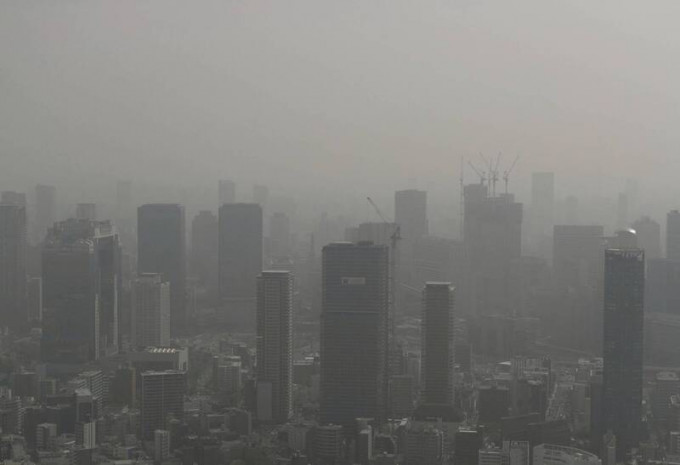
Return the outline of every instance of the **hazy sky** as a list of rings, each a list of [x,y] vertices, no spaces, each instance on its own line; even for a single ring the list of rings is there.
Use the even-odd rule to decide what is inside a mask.
[[[522,154],[517,176],[536,170],[554,170],[564,177],[583,175],[593,179],[609,170],[617,177],[635,176],[672,183],[680,167],[679,97],[680,85],[680,2],[674,0],[647,2],[636,0],[401,1],[114,0],[1,0],[0,15],[0,185],[12,188],[50,179],[75,182],[88,174],[155,182],[212,183],[219,177],[243,178],[272,185],[363,186],[375,181],[392,188],[412,184],[424,187],[458,178],[458,156],[503,151],[509,159]]]

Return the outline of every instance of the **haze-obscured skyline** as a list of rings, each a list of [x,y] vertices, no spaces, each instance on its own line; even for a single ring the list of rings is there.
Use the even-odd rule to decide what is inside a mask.
[[[680,35],[674,21],[680,11],[677,2],[552,2],[543,0],[514,2],[466,1],[434,2],[185,2],[164,0],[140,2],[41,2],[5,1],[0,7],[0,55],[2,59],[0,122],[1,183],[11,189],[37,182],[73,183],[93,175],[101,180],[132,179],[136,182],[199,185],[225,176],[279,187],[344,189],[348,186],[422,187],[457,182],[459,157],[504,151],[507,165],[518,152],[522,157],[516,176],[520,179],[535,170],[554,170],[560,179],[582,179],[592,187],[601,181],[634,176],[672,186],[680,138],[676,133],[680,66],[674,58],[680,48]]]

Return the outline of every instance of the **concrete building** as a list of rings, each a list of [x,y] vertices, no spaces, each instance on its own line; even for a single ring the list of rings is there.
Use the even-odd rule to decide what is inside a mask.
[[[533,465],[601,465],[602,463],[598,456],[589,452],[579,449],[571,447],[548,444],[543,444],[533,447]]]
[[[656,419],[662,420],[668,420],[672,417],[671,400],[672,396],[680,394],[680,379],[675,372],[664,371],[656,373],[656,383],[651,397],[652,411]]]
[[[161,463],[166,460],[170,457],[170,432],[167,430],[163,430],[159,429],[154,431],[154,462]]]
[[[219,212],[219,231],[218,244],[219,252],[218,275],[219,294],[226,320],[237,327],[246,328],[253,328],[256,293],[255,281],[262,270],[263,256],[262,244],[263,238],[262,209],[260,205],[254,204],[237,203],[221,205]]]
[[[553,235],[553,265],[554,281],[556,285],[565,288],[570,287],[574,288],[592,286],[601,278],[603,269],[600,256],[603,249],[604,228],[599,225],[555,225]]]
[[[512,278],[519,264],[522,242],[522,204],[515,202],[513,194],[503,194],[499,196],[489,196],[487,186],[482,184],[465,185],[464,222],[464,243],[467,260],[467,285],[462,287],[465,291],[460,300],[467,313],[480,316],[493,314],[502,315],[511,315],[516,313],[519,295],[518,290],[513,284]]]
[[[454,405],[454,370],[455,362],[454,339],[454,290],[450,283],[427,282],[424,288],[422,298],[421,340],[422,360],[422,387],[421,400],[422,404]]]
[[[0,204],[20,206],[27,207],[26,196],[27,194],[13,191],[2,191],[0,195]]]
[[[407,241],[414,242],[421,238],[429,234],[429,229],[427,211],[427,191],[412,190],[403,190],[395,192],[395,223],[400,225],[402,238]]]
[[[170,370],[161,372],[149,371],[141,374],[141,431],[143,439],[148,440],[154,439],[154,431],[160,429],[167,430],[170,426],[169,421],[170,417],[183,421],[184,409],[183,403],[186,386],[186,373],[179,371]]]
[[[680,212],[677,210],[672,210],[667,214],[666,221],[666,258],[673,260],[680,261]]]
[[[646,215],[634,222],[631,226],[636,232],[639,246],[645,253],[646,260],[662,258],[661,241],[661,225]]]
[[[146,347],[144,350],[131,352],[127,354],[127,358],[138,373],[146,371],[158,371],[175,370],[187,372],[189,368],[188,348],[154,347]]]
[[[223,179],[218,181],[218,208],[225,204],[234,203],[236,200],[236,186],[234,182],[227,179]]]
[[[133,338],[132,342],[133,346],[139,348],[161,346],[168,346],[170,342],[170,283],[162,281],[162,276],[158,273],[143,273],[138,276],[133,283],[132,290],[132,316],[133,327],[132,332]]]
[[[343,462],[344,448],[343,428],[339,425],[322,425],[316,427],[314,431],[314,455],[317,462],[321,465],[338,465]]]
[[[445,463],[444,450],[444,433],[432,425],[426,424],[409,424],[404,434],[404,465],[442,465]]]
[[[605,253],[604,313],[603,380],[602,413],[603,431],[612,431],[616,437],[617,449],[617,460],[623,460],[625,453],[638,445],[642,428],[643,339],[644,261],[644,252],[635,247],[634,232],[620,233],[610,246]]]
[[[215,298],[217,294],[218,256],[218,221],[216,216],[209,210],[201,210],[194,218],[192,222],[190,264],[190,268],[191,272],[207,290],[211,296],[211,300]]]
[[[414,408],[414,381],[412,375],[394,375],[390,377],[389,386],[390,418],[408,418],[413,414]]]
[[[546,259],[550,259],[551,247],[551,236],[553,232],[555,203],[555,175],[551,172],[537,172],[532,174],[531,189],[531,200],[529,220],[529,232],[528,236],[530,239],[526,245],[528,254]]]
[[[56,188],[53,186],[38,184],[35,190],[35,200],[36,204],[35,211],[35,221],[34,240],[37,244],[43,241],[48,230],[56,220]]]
[[[262,383],[271,383],[271,411],[262,413],[262,417],[269,417],[272,422],[284,423],[289,419],[292,413],[292,374],[293,327],[292,323],[293,293],[293,279],[291,273],[287,271],[263,271],[257,279],[257,323],[256,327],[257,345],[257,374],[258,386]],[[258,415],[260,418],[260,409],[258,404]]]
[[[17,329],[28,320],[27,309],[27,235],[26,206],[0,203],[0,326]]]
[[[382,419],[386,414],[388,380],[387,376],[388,290],[388,248],[370,243],[333,243],[323,248],[322,273],[322,284],[320,412],[321,423],[352,425],[355,418],[363,417]]]
[[[138,273],[161,273],[163,281],[170,282],[170,326],[171,336],[182,334],[185,330],[186,324],[186,251],[185,218],[184,207],[178,204],[149,204],[138,207],[138,224],[137,228],[138,246]]]
[[[651,260],[647,260],[647,268],[645,288],[645,313],[659,313],[680,315],[680,261],[668,259],[655,259]]]

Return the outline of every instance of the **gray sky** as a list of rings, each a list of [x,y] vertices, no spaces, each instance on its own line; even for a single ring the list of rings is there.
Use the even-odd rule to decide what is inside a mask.
[[[503,151],[509,159],[522,153],[518,177],[535,170],[553,170],[563,177],[587,176],[591,181],[604,173],[673,182],[678,171],[680,59],[680,2],[669,0],[642,2],[638,0],[390,1],[125,0],[2,0],[0,12],[0,185],[15,188],[40,181],[77,181],[90,174],[152,182],[211,183],[219,177],[243,178],[276,186],[366,186],[373,182],[392,188],[413,184],[423,187],[457,180],[459,156]]]

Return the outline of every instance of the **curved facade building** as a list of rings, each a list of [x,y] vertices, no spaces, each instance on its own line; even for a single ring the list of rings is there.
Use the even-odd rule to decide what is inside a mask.
[[[571,447],[548,444],[542,444],[534,447],[533,452],[533,465],[601,465],[601,461],[595,454],[579,449]]]

